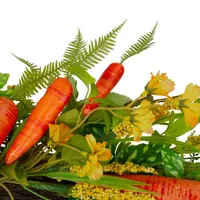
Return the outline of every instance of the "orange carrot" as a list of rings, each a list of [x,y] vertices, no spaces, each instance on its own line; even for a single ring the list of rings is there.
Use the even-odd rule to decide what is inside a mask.
[[[200,181],[182,179],[166,177],[164,176],[158,176],[152,175],[154,176],[146,175],[122,175],[123,178],[126,178],[138,181],[144,182],[148,184],[150,184],[150,186],[141,186],[143,189],[158,193],[159,193],[163,196],[156,196],[156,200],[200,200]]]
[[[7,98],[3,97],[0,97],[0,146],[3,143],[7,136],[10,132],[12,129],[17,119],[18,114],[18,110],[16,106],[12,101]]]
[[[49,87],[43,97],[39,101],[28,118],[27,122],[22,130],[14,141],[7,153],[5,160],[6,164],[10,164],[17,160],[21,156],[28,150],[37,143],[48,129],[48,124],[53,123],[58,115],[69,101],[73,91],[72,86],[68,79],[64,78],[57,78]]]
[[[122,64],[118,63],[113,63],[108,66],[99,79],[96,84],[96,89],[97,87],[98,94],[96,97],[92,98],[89,99],[90,102],[98,98],[102,98],[106,97],[109,93],[116,85],[119,81],[123,75],[124,71],[124,67]],[[86,104],[83,110],[83,115],[85,116],[92,110],[98,107],[97,102],[93,103]],[[85,110],[86,108],[86,112]]]

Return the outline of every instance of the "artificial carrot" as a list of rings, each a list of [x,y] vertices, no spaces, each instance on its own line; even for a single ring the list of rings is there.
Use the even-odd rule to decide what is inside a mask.
[[[92,98],[89,99],[90,102],[98,98],[102,98],[106,97],[109,93],[116,85],[119,81],[123,75],[124,71],[124,66],[120,63],[113,63],[109,65],[98,80],[96,84],[96,86],[98,94],[96,97]],[[85,116],[92,110],[98,107],[99,104],[95,103],[92,103],[86,104],[83,110],[83,115]]]
[[[152,175],[154,176],[146,175],[122,175],[123,178],[126,178],[138,181],[144,182],[151,185],[140,186],[142,187],[140,188],[161,194],[161,196],[154,197],[158,200],[200,200],[200,192],[199,194],[200,188],[200,181],[183,179],[173,178],[168,177],[164,176],[160,176]]]
[[[12,101],[7,98],[3,97],[0,97],[0,146],[3,143],[7,136],[10,132],[15,124],[15,123],[17,119],[18,114],[18,110],[16,106]]]
[[[5,160],[6,164],[10,164],[17,160],[21,156],[33,146],[37,143],[47,130],[49,124],[53,123],[56,118],[68,102],[72,95],[73,89],[71,84],[69,80],[65,78],[57,78],[48,88],[44,95],[39,101],[31,113],[24,127],[17,137],[14,141],[7,153]]]

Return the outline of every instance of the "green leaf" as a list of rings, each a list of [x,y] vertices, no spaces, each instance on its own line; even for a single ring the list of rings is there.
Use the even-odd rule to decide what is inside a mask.
[[[95,82],[95,80],[86,70],[81,67],[75,66],[70,66],[67,68],[70,73],[76,76],[82,81],[83,81],[84,84],[87,85]]]
[[[73,89],[73,93],[74,99],[77,99],[79,94],[78,92],[77,85],[77,81],[73,78],[75,77],[71,76],[68,78],[72,85]]]
[[[163,134],[167,135],[168,136],[177,137],[182,135],[193,129],[193,127],[189,125],[186,125],[184,116],[182,115],[177,117],[179,118],[176,118],[176,117],[172,112],[172,115],[170,117],[171,119],[166,130]]]
[[[6,84],[9,78],[10,74],[6,73],[0,73],[0,89],[2,89]]]
[[[39,70],[40,69],[36,66],[38,65],[34,65],[36,64],[30,62],[30,61],[24,59],[17,56],[12,53],[13,56],[23,63],[27,66],[29,67],[32,72]]]
[[[73,127],[75,126],[79,116],[79,113],[77,109],[75,108],[71,110],[64,113],[59,116],[58,117],[57,119],[58,123],[63,123],[69,126],[69,127]]]
[[[93,98],[97,96],[98,95],[98,91],[96,86],[93,82],[90,86],[91,86],[90,89],[90,93],[88,97],[88,99],[91,98]]]
[[[15,89],[15,96],[28,97],[29,97],[34,94],[38,93],[38,89],[47,88],[52,81],[60,75],[63,67],[62,63],[57,61],[55,62],[51,62],[42,69],[41,68],[37,68],[37,70],[33,70],[28,67],[27,66],[25,70],[23,73],[20,78],[19,83]]]
[[[82,151],[88,152],[91,153],[91,150],[87,142],[87,141],[84,136],[83,136],[79,134],[76,134],[70,138],[67,143],[67,144],[72,146]]]
[[[123,106],[128,102],[132,100],[128,97],[127,96],[112,92],[110,93],[104,98],[100,98],[94,101],[97,102],[102,103],[107,105],[116,107]]]
[[[68,194],[69,190],[73,185],[69,185],[60,183],[53,183],[45,182],[35,181],[29,180],[28,182],[28,186],[34,188],[38,190],[43,190],[51,192],[60,193],[64,193]]]
[[[115,28],[107,34],[104,36],[98,38],[97,40],[91,41],[88,47],[88,49],[84,49],[84,51],[79,58],[78,62],[76,63],[75,64],[83,68],[84,69],[89,69],[92,67],[94,67],[94,65],[99,63],[105,56],[106,55],[108,55],[113,48],[114,44],[115,45],[117,34],[121,29],[125,23],[125,20],[124,22]]]
[[[26,118],[30,114],[34,107],[33,102],[32,100],[28,99],[14,99],[17,100],[21,101],[17,104],[18,112],[18,116],[17,121],[19,121]]]
[[[163,148],[162,147],[161,153],[162,157],[163,165],[165,172],[166,176],[170,176],[174,177],[179,178],[183,177],[184,173],[184,168],[183,159],[175,152],[169,149]]]
[[[70,42],[65,52],[64,53],[63,58],[64,56],[64,62],[71,63],[72,63],[76,62],[78,58],[84,51],[86,43],[85,42],[83,39],[80,29],[78,29],[78,32],[75,38],[72,42]]]
[[[156,24],[150,32],[144,35],[139,38],[136,44],[132,45],[131,46],[122,56],[121,59],[121,63],[122,63],[130,57],[131,57],[142,52],[143,51],[151,47],[154,43],[155,42],[152,42],[154,38],[154,34],[157,26],[157,22]]]
[[[103,117],[105,124],[105,132],[106,136],[110,131],[111,127],[112,120],[111,122],[112,118],[112,114],[111,116],[110,112],[106,111],[103,112]]]
[[[87,159],[79,152],[69,147],[64,147],[62,151],[62,153],[61,158],[63,159],[71,165],[76,165],[80,166],[78,165],[82,166],[86,163]]]
[[[199,180],[200,182],[200,169],[195,169],[195,170],[187,174],[186,178],[194,180]]]
[[[137,186],[142,185],[146,185],[148,184],[144,183],[128,179],[114,176],[107,176],[105,175],[98,180],[90,180],[87,176],[81,177],[73,173],[67,172],[55,172],[51,173],[44,173],[32,174],[29,176],[45,176],[54,179],[70,181],[75,182],[85,182],[96,186],[114,188],[122,190],[127,190],[135,192],[144,192],[154,194],[156,194],[151,192],[132,186],[134,185]]]
[[[27,179],[26,174],[23,168],[21,167],[16,167],[16,162],[10,165],[4,165],[0,167],[0,174],[2,174],[7,177],[10,178],[11,178],[24,185],[25,185],[29,184],[27,183]]]

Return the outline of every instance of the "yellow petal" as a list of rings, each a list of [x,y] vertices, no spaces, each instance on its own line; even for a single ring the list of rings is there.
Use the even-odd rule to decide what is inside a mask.
[[[96,140],[92,134],[88,134],[90,135],[86,135],[85,137],[90,148],[91,148],[93,154],[95,150]]]
[[[151,79],[146,86],[145,89],[147,91],[151,94],[153,94],[167,96],[169,92],[173,91],[174,87],[174,85],[175,85],[173,81],[167,78],[166,73],[159,74],[161,73],[159,72],[158,72],[155,77],[152,73]]]
[[[153,131],[152,127],[151,127],[153,122],[155,121],[155,118],[151,111],[147,112],[146,114],[142,115],[136,115],[134,118],[136,122],[134,122],[134,125],[138,127],[143,131],[147,133],[152,133]]]
[[[105,161],[109,160],[112,156],[111,150],[106,148],[103,149],[96,154],[98,157],[98,161]]]
[[[85,166],[83,168],[79,173],[78,175],[81,177],[85,176],[88,172],[92,170],[92,163],[89,161],[87,161]]]
[[[142,135],[142,130],[140,128],[136,127],[134,127],[133,131],[134,141],[136,142],[140,142],[140,139]]]
[[[187,108],[184,108],[183,106],[182,111],[184,114],[186,124],[191,125],[193,127],[194,127],[198,124],[199,120],[200,112],[200,104],[198,103],[194,103],[190,104],[187,104]]]
[[[49,124],[49,136],[54,142],[58,142],[60,138],[59,133],[59,125],[53,124]]]
[[[91,170],[87,173],[89,178],[93,180],[97,180],[100,179],[103,175],[103,169],[100,163],[95,164],[97,165],[93,165]]]
[[[105,140],[104,142],[100,143],[98,142],[95,146],[95,152],[99,152],[100,151],[104,148],[105,148],[106,144]]]
[[[92,164],[92,165],[96,165],[98,162],[98,158],[96,154],[92,155],[90,155],[88,159]]]
[[[191,83],[189,84],[188,84],[185,90],[185,91],[181,97],[181,99],[186,99],[190,101],[190,102],[194,101],[200,97],[200,87],[198,85],[194,85]]]

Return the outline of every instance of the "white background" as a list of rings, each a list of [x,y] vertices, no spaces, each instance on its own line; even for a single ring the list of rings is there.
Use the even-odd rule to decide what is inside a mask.
[[[198,1],[170,0],[166,1],[156,0],[124,1],[104,0],[99,1],[91,0],[75,0],[71,1],[51,0],[36,0],[32,1],[26,0],[22,1],[0,0],[0,72],[10,73],[11,75],[8,84],[17,84],[21,74],[26,67],[12,56],[11,52],[18,56],[28,60],[42,67],[51,61],[60,60],[68,43],[72,41],[76,35],[79,27],[86,42],[89,42],[107,33],[114,28],[127,19],[126,24],[120,32],[118,38],[115,48],[105,59],[89,72],[97,79],[103,71],[110,63],[120,61],[120,57],[131,45],[135,43],[140,36],[149,32],[158,20],[158,25],[155,36],[155,43],[153,47],[142,53],[124,62],[125,70],[125,74],[113,91],[124,94],[132,98],[136,98],[142,91],[145,85],[150,78],[150,73],[165,72],[176,83],[175,90],[170,94],[175,95],[184,92],[185,86],[190,82],[200,85],[199,74],[200,56],[200,15]],[[84,85],[79,83],[80,98],[84,96],[86,91]],[[36,100],[43,95],[44,91],[33,97]]]
[[[0,0],[0,72],[11,73],[9,84],[17,84],[19,78],[25,67],[25,66],[12,56],[11,52],[18,56],[31,61],[39,66],[43,66],[51,61],[60,60],[68,43],[72,41],[77,33],[79,27],[84,38],[88,42],[107,33],[114,28],[127,19],[126,24],[120,32],[118,38],[115,48],[107,57],[89,72],[97,79],[102,72],[110,63],[119,61],[122,54],[142,35],[150,31],[158,20],[158,25],[155,36],[155,45],[148,50],[124,62],[125,70],[125,74],[113,91],[125,94],[133,98],[137,97],[150,77],[150,72],[157,73],[158,71],[165,72],[176,84],[175,90],[172,94],[178,94],[183,92],[187,84],[191,82],[200,85],[198,69],[200,65],[199,53],[200,39],[200,15],[198,1],[192,1],[176,0],[171,1],[151,0],[130,1],[126,0],[121,1],[103,0],[99,1],[91,0],[75,0],[71,1],[51,0],[33,0],[35,1],[23,0],[14,1],[6,0],[7,1]],[[83,85],[79,85],[81,98],[85,93],[85,89]]]
[[[0,72],[11,73],[9,84],[17,84],[21,74],[26,67],[12,56],[11,52],[18,56],[31,61],[39,66],[43,66],[51,61],[60,60],[68,43],[72,41],[76,35],[79,27],[86,42],[88,42],[107,33],[114,28],[127,19],[126,23],[119,35],[115,48],[107,57],[89,72],[97,79],[103,71],[110,63],[120,61],[121,56],[141,35],[145,34],[151,30],[158,20],[158,25],[155,36],[155,45],[151,48],[143,53],[129,59],[124,63],[125,69],[125,74],[113,91],[124,94],[132,98],[136,98],[142,91],[145,85],[150,78],[150,73],[165,72],[174,81],[176,85],[172,95],[176,95],[184,92],[185,86],[189,83],[200,84],[199,77],[200,55],[200,14],[198,1],[192,0],[188,1],[170,0],[165,1],[157,0],[124,1],[108,0],[103,0],[99,1],[91,0],[75,0],[71,1],[51,0],[19,0],[15,1],[5,0],[0,0]],[[80,98],[84,96],[86,91],[84,85],[79,84]],[[45,91],[41,91],[35,98],[36,101]]]

